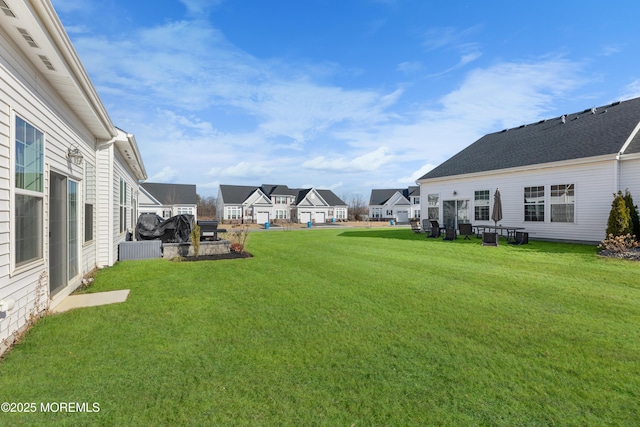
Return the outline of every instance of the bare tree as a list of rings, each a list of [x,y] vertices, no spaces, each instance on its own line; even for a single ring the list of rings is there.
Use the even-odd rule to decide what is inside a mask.
[[[216,198],[212,196],[202,198],[201,196],[196,194],[198,215],[200,219],[216,219]]]
[[[349,220],[355,220],[357,221],[365,219],[368,214],[368,205],[365,199],[360,193],[354,193],[350,195],[344,195],[340,198],[347,203],[348,209],[348,216]]]

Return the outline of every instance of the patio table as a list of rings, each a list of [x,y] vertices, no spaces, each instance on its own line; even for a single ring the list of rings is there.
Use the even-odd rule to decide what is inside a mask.
[[[492,225],[475,225],[477,235],[480,236],[482,232],[487,231],[491,232],[492,231],[498,233],[503,237],[505,237],[504,233],[506,233],[507,242],[515,241],[515,236],[517,231],[520,231],[526,228],[522,227],[502,226]]]

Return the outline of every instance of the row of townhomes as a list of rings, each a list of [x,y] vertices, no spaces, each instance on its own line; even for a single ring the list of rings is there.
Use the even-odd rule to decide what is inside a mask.
[[[369,218],[374,221],[391,220],[398,222],[407,222],[411,219],[418,219],[421,217],[420,186],[411,186],[404,189],[373,189],[371,193],[369,204]]]
[[[292,189],[285,185],[263,185],[256,186],[220,185],[218,194],[216,207],[218,218],[226,222],[263,224],[280,220],[288,220],[301,223],[322,223],[347,220],[347,204],[343,201],[330,190],[310,188],[302,189]]]
[[[188,184],[154,183],[143,182],[140,186],[139,208],[140,214],[147,213],[153,213],[165,219],[182,214],[194,215],[197,221],[197,200],[196,185]]]
[[[501,224],[525,228],[535,239],[593,242],[604,240],[613,194],[627,189],[638,201],[640,194],[640,97],[513,128],[486,135],[417,180],[422,196],[422,211],[446,227],[457,227],[458,223],[492,224],[493,196],[496,190],[500,190],[503,213]]]
[[[0,4],[0,172],[0,355],[33,318],[37,318],[48,307],[55,307],[80,284],[85,275],[97,268],[113,265],[117,259],[118,244],[125,239],[126,230],[132,227],[138,216],[139,181],[147,178],[134,135],[115,128],[49,0],[2,0]]]

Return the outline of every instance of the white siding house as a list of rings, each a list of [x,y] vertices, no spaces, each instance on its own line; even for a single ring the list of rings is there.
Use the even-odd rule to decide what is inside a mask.
[[[411,219],[418,219],[421,217],[420,194],[420,189],[417,185],[406,188],[394,189],[373,189],[370,196],[369,205],[369,218],[373,220],[393,220],[397,222],[407,222]]]
[[[640,193],[640,97],[572,114],[490,134],[485,136],[420,178],[422,210],[446,227],[454,227],[463,222],[470,222],[475,225],[492,224],[491,215],[495,190],[500,190],[503,212],[502,225],[522,227],[535,239],[592,242],[601,241],[604,237],[614,192],[628,190],[638,200]]]
[[[140,185],[139,207],[140,213],[153,213],[165,219],[182,214],[193,215],[197,222],[197,197],[196,186],[191,184],[150,183],[146,182]]]
[[[134,138],[114,127],[49,1],[5,0],[0,15],[0,333],[0,355],[4,352],[24,329],[48,307],[54,307],[80,284],[83,277],[97,267],[113,264],[117,258],[117,246],[126,234],[120,230],[130,224],[128,215],[136,206],[137,181],[147,177]],[[126,196],[120,205],[120,180],[126,184]]]
[[[330,190],[312,189],[291,189],[284,185],[270,185],[264,184],[260,187],[250,186],[221,185],[218,193],[217,206],[218,218],[228,222],[235,222],[263,224],[280,220],[288,220],[301,223],[324,223],[339,220],[347,220],[347,205]]]

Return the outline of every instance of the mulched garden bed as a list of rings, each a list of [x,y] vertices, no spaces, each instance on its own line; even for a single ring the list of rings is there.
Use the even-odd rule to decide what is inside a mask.
[[[236,259],[251,258],[254,256],[247,252],[229,252],[229,253],[210,255],[201,255],[197,257],[192,256],[184,257],[183,256],[182,261],[210,261],[215,260]]]
[[[633,248],[635,249],[630,249],[624,252],[619,252],[604,250],[599,252],[600,257],[601,256],[621,259],[626,259],[631,260],[640,261],[640,248]]]

